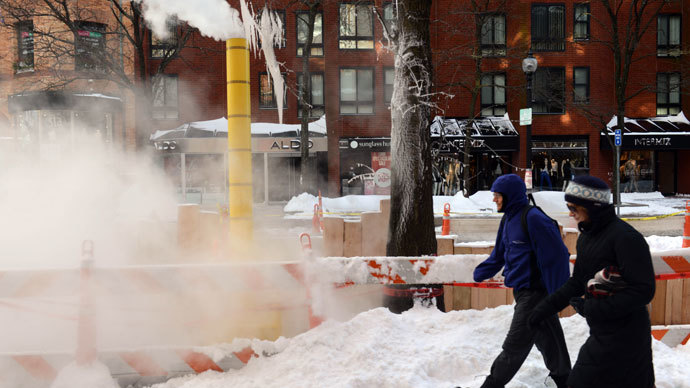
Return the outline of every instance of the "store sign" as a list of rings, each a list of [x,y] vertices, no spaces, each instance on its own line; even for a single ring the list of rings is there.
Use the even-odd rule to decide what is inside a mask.
[[[622,135],[621,146],[624,149],[665,149],[669,150],[686,149],[690,149],[690,134],[682,133],[655,134],[643,133],[627,133]],[[600,144],[602,149],[610,149],[610,142],[602,134]]]
[[[252,138],[252,152],[286,153],[299,153],[302,147],[301,139],[295,138],[272,138],[268,137],[262,138],[258,137],[256,138]],[[323,137],[317,137],[308,139],[308,147],[311,152],[318,152],[327,151],[327,138]]]
[[[634,140],[634,146],[643,146],[647,147],[651,146],[670,147],[672,146],[672,142],[670,137],[635,137]]]
[[[340,138],[339,141],[339,149],[344,150],[376,150],[374,149],[383,150],[390,150],[390,138]]]
[[[274,141],[271,146],[271,150],[301,150],[301,140],[291,139],[293,140],[286,141],[282,140],[278,141]],[[313,146],[313,143],[310,139],[308,142],[308,147],[310,150]]]
[[[495,151],[514,151],[518,149],[519,136],[492,136],[494,137],[478,138],[471,138],[469,142],[470,148],[473,150],[486,150],[491,149]],[[451,137],[447,136],[443,139],[434,137],[431,144],[432,150],[438,151],[440,153],[455,153],[462,152],[466,141],[465,137]]]

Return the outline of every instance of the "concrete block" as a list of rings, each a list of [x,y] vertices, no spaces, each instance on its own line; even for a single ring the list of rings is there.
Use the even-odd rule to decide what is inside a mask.
[[[323,235],[324,247],[324,255],[328,257],[338,257],[343,256],[344,242],[345,235],[344,234],[344,219],[337,217],[326,217],[323,219],[324,227]]]

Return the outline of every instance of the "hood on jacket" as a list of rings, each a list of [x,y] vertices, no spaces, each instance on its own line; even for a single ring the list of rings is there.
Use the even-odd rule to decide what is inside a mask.
[[[524,181],[517,174],[506,174],[498,177],[494,182],[491,188],[491,192],[500,193],[503,197],[503,207],[502,211],[508,214],[514,214],[528,204],[528,200],[526,194],[526,187]]]

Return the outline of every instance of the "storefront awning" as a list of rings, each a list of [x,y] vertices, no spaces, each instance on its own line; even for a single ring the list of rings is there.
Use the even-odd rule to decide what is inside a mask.
[[[191,138],[223,137],[227,138],[228,128],[227,118],[222,117],[214,120],[199,121],[186,123],[176,128],[168,130],[158,130],[149,138],[153,142],[164,140]],[[301,124],[256,123],[251,123],[251,137],[278,137],[283,138],[299,136],[301,129]],[[326,136],[326,120],[324,115],[319,119],[308,123],[309,137],[322,137]]]
[[[637,149],[673,150],[678,149],[690,149],[690,123],[683,113],[681,112],[674,116],[632,119],[626,117],[624,121],[624,128],[622,132],[622,149],[632,150]],[[613,143],[614,131],[617,125],[617,118],[615,115],[607,125],[606,129],[607,135],[602,133],[600,144],[602,149],[611,149],[610,144],[606,136],[609,136]]]
[[[503,116],[478,118],[473,120],[472,125],[471,146],[472,150],[495,151],[517,151],[519,148],[519,134],[511,122],[507,113]],[[464,148],[465,132],[469,119],[448,118],[439,116],[436,116],[430,126],[432,141],[432,147],[442,153],[453,153],[458,152]]]

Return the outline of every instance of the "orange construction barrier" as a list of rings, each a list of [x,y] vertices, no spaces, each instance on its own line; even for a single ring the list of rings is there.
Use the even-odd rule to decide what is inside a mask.
[[[683,227],[683,248],[690,248],[690,201],[685,201],[685,227]]]
[[[313,233],[320,233],[321,231],[321,221],[319,217],[319,213],[320,213],[318,204],[314,204],[314,212],[312,220],[312,223]]]
[[[444,209],[442,225],[442,230],[441,234],[445,236],[445,235],[449,235],[450,227],[450,206],[449,202],[444,204]]]

